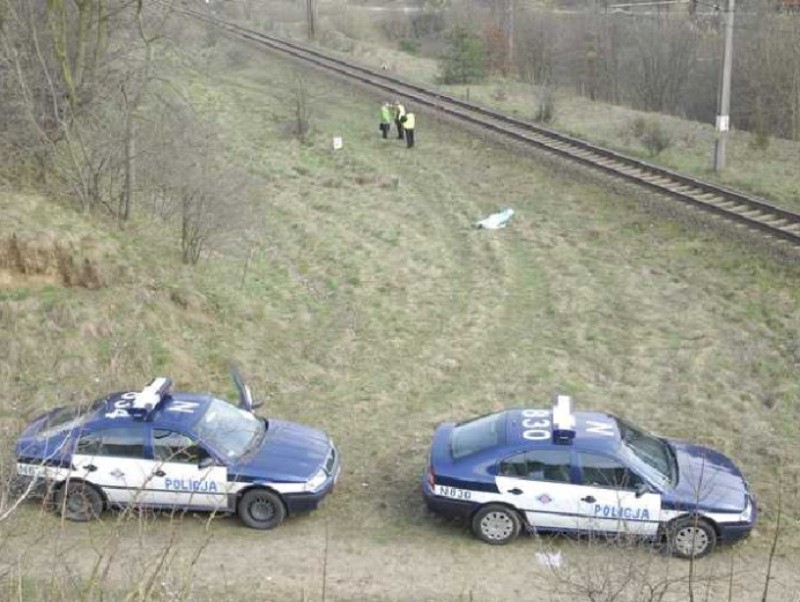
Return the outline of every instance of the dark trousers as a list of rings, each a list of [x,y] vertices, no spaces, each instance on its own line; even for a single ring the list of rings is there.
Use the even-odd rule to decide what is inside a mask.
[[[404,130],[402,122],[398,119],[396,119],[395,122],[397,129],[398,135],[398,139],[403,139],[404,137]]]
[[[380,123],[380,129],[382,133],[382,137],[383,139],[387,139],[389,131],[390,131],[391,124],[389,123],[382,123],[384,122]]]
[[[414,145],[414,129],[405,129],[405,136],[407,144],[407,148],[412,148]]]

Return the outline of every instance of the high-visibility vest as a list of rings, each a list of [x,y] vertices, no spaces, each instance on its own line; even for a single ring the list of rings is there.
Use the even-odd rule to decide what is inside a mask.
[[[381,119],[383,123],[391,123],[393,120],[393,112],[391,107],[387,105],[381,105]]]
[[[396,118],[399,119],[406,115],[406,111],[403,105],[399,103],[396,107]]]
[[[413,112],[410,112],[405,115],[406,119],[406,120],[403,125],[405,129],[410,130],[414,129],[415,125],[415,117]]]

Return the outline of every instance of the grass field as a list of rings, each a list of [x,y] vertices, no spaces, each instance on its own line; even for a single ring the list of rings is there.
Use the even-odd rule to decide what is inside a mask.
[[[745,131],[731,130],[728,141],[726,167],[720,174],[712,170],[715,135],[714,124],[687,120],[672,116],[635,110],[628,107],[593,101],[575,94],[568,84],[554,92],[554,120],[545,126],[654,163],[765,198],[772,203],[796,212],[800,211],[800,143],[771,137],[767,148],[758,148],[753,135]],[[389,46],[369,25],[369,17],[361,15],[360,27],[343,28],[344,19],[334,17],[325,23],[326,28],[320,42],[327,50],[376,68],[386,65],[389,73],[428,86],[437,86],[455,96],[500,110],[526,120],[534,120],[539,106],[540,87],[501,77],[490,78],[482,83],[465,86],[438,86],[439,65],[435,59],[407,54]],[[671,145],[664,151],[653,158],[632,133],[635,120],[655,120],[669,136]],[[280,34],[303,39],[304,31],[302,19],[275,30]],[[259,23],[249,23],[251,27],[259,28]],[[358,8],[351,8],[350,13],[358,13]]]
[[[663,435],[711,443],[740,462],[764,507],[752,540],[696,564],[698,593],[726,600],[730,565],[737,601],[759,597],[782,484],[783,516],[771,599],[787,601],[800,586],[793,568],[800,543],[798,481],[800,474],[800,265],[728,237],[690,212],[678,220],[667,220],[646,198],[626,197],[583,176],[575,178],[534,157],[522,157],[419,115],[417,148],[410,152],[396,140],[379,140],[377,101],[327,80],[308,78],[314,111],[310,144],[300,145],[287,134],[292,115],[293,67],[267,55],[236,66],[213,62],[209,77],[193,74],[194,99],[226,129],[220,159],[252,173],[255,210],[241,244],[220,250],[193,269],[181,265],[176,232],[143,218],[119,232],[97,217],[79,215],[52,200],[12,191],[0,193],[0,239],[44,240],[70,236],[103,267],[108,285],[92,290],[31,278],[0,266],[0,427],[5,473],[12,441],[23,420],[50,406],[83,401],[107,391],[139,387],[157,374],[170,374],[181,388],[234,394],[226,372],[229,359],[240,363],[267,415],[309,423],[329,431],[341,449],[345,466],[340,486],[319,511],[267,533],[248,531],[234,519],[206,522],[203,517],[113,517],[89,526],[64,523],[27,502],[0,523],[0,577],[7,599],[97,597],[100,588],[136,599],[218,599],[467,600],[576,598],[564,575],[613,574],[627,565],[643,568],[639,581],[686,574],[688,565],[641,549],[619,550],[610,544],[527,538],[501,550],[477,543],[463,528],[426,513],[417,486],[433,427],[441,420],[464,418],[511,406],[547,406],[555,393],[573,394],[578,407],[615,412]],[[505,205],[517,210],[509,229],[494,232],[474,230],[471,223]],[[537,565],[534,551],[562,550],[566,574]],[[687,585],[680,580],[670,599],[687,599]],[[342,151],[330,149],[333,135],[345,137]],[[642,599],[629,587],[624,600]],[[139,577],[153,574],[150,590]]]

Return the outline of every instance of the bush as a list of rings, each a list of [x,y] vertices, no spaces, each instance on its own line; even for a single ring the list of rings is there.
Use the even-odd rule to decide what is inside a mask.
[[[485,43],[481,37],[462,25],[456,25],[447,36],[448,48],[447,53],[443,58],[440,65],[441,72],[440,81],[445,84],[467,84],[479,82],[487,75],[487,56]]]
[[[418,40],[410,39],[402,39],[399,43],[399,47],[400,51],[413,55],[419,54],[420,48],[420,43]]]
[[[636,139],[642,139],[644,135],[647,128],[647,120],[643,117],[639,116],[634,119],[631,124],[631,131],[633,135]]]
[[[655,119],[646,119],[642,117],[637,117],[631,124],[631,130],[633,134],[642,144],[647,150],[651,156],[655,156],[659,154],[672,144],[672,135]]]
[[[534,117],[535,121],[541,123],[548,123],[552,122],[555,116],[555,95],[553,89],[548,87],[546,87],[541,89],[538,95],[538,106],[536,114]]]

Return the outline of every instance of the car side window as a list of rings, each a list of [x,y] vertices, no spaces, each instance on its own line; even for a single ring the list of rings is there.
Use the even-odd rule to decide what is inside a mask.
[[[511,476],[540,481],[570,483],[570,450],[540,450],[527,452],[513,456],[501,462],[500,467],[500,475]]]
[[[578,454],[582,471],[583,485],[623,489],[635,489],[644,482],[639,476],[630,470],[620,462],[612,458],[603,455],[580,452]]]
[[[204,458],[209,456],[208,452],[192,438],[180,433],[173,431],[161,429],[153,429],[153,446],[154,456],[157,461],[186,463],[197,464]]]
[[[98,431],[93,433],[88,433],[81,436],[76,447],[75,453],[81,455],[92,455],[90,456],[98,455],[100,451],[102,442],[102,435]]]
[[[86,434],[79,439],[76,449],[77,454],[97,456],[104,456],[142,459],[144,455],[144,431],[142,427],[131,427],[108,429]]]
[[[144,429],[140,427],[108,429],[102,432],[102,445],[99,455],[119,457],[138,458],[140,459],[144,457]]]

